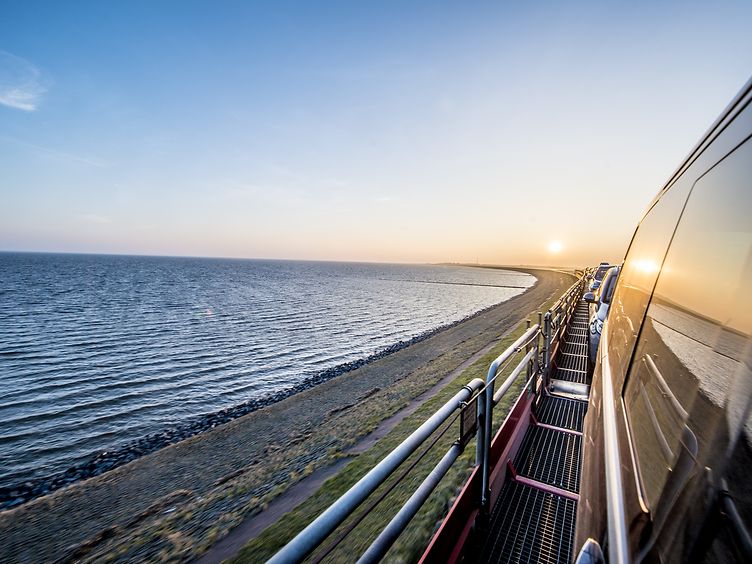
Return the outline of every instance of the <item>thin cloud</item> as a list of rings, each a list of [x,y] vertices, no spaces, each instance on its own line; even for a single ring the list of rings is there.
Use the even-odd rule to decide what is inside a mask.
[[[89,223],[98,224],[107,224],[111,223],[111,217],[95,214],[83,214],[78,217],[85,222]]]
[[[29,112],[36,111],[43,95],[48,90],[40,70],[30,62],[20,57],[4,51],[0,51],[0,104],[11,108]]]
[[[0,142],[6,142],[30,149],[38,153],[52,158],[58,160],[81,164],[98,168],[105,168],[111,166],[111,163],[97,158],[78,155],[39,145],[11,137],[0,136]]]

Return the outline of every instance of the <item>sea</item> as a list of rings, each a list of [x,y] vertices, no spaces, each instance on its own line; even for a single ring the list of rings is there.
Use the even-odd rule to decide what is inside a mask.
[[[496,269],[437,265],[414,265],[28,253],[0,253],[0,488],[54,474],[81,463],[95,455],[195,417],[289,389],[329,369],[370,356],[460,320],[520,294],[536,282],[532,275]]]

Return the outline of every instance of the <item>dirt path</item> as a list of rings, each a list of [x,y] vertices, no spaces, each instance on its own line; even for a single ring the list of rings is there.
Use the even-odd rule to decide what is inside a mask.
[[[245,544],[259,535],[268,527],[273,524],[283,515],[294,508],[316,492],[326,480],[335,475],[355,456],[368,450],[384,437],[404,419],[416,411],[420,406],[448,384],[460,376],[462,372],[492,350],[514,327],[510,327],[496,339],[472,355],[454,370],[443,377],[433,386],[413,399],[410,403],[393,415],[381,421],[374,431],[361,438],[343,453],[347,456],[330,465],[317,470],[274,499],[264,511],[249,517],[195,561],[195,564],[217,564],[234,557]],[[556,292],[554,292],[544,300],[550,299]],[[538,320],[531,319],[534,324]]]
[[[0,562],[97,559],[107,554],[131,561],[169,557],[185,559],[212,546],[252,515],[309,475],[325,480],[332,460],[365,441],[372,443],[388,431],[389,421],[399,421],[417,408],[412,405],[427,397],[478,352],[483,351],[554,292],[563,290],[572,281],[568,275],[546,271],[533,271],[539,282],[530,290],[478,316],[395,353],[273,405],[139,459],[110,472],[76,484],[0,514]],[[305,499],[307,487],[296,490]]]
[[[266,510],[248,518],[235,528],[225,537],[196,560],[196,564],[214,564],[233,557],[246,543],[255,538],[287,512],[293,509],[313,494],[329,478],[333,476],[351,460],[351,456],[365,452],[388,433],[404,419],[413,413],[428,399],[450,382],[460,375],[465,369],[491,350],[496,345],[495,341],[476,353],[451,373],[444,377],[434,386],[413,400],[395,414],[381,421],[375,430],[362,438],[354,445],[345,451],[346,457],[328,466],[318,469],[312,474],[306,477],[270,502]]]

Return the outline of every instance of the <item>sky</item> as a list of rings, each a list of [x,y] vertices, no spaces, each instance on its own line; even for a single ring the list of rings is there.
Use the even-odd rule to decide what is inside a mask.
[[[748,79],[752,70],[752,3],[632,2],[197,2],[46,2],[0,0],[0,250],[397,262],[457,262],[568,266],[620,261],[645,208],[708,127]]]

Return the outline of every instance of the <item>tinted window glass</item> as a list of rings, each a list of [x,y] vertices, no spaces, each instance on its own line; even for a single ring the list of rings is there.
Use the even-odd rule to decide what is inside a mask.
[[[690,550],[711,505],[712,493],[729,470],[752,469],[752,427],[750,416],[752,393],[752,224],[752,143],[748,142],[707,173],[695,185],[675,235],[655,289],[623,395],[643,492],[652,516],[655,547],[667,561],[682,559],[682,550]],[[728,484],[744,517],[752,524],[752,481],[747,477]]]
[[[609,303],[612,295],[612,288],[614,287],[616,278],[615,275],[615,268],[610,268],[603,280],[601,287],[599,289],[600,301],[603,303]]]
[[[606,303],[610,303],[613,297],[616,286],[618,279],[619,274],[619,270],[617,267],[613,272],[611,282],[608,288],[605,300]]]
[[[602,266],[597,269],[597,270],[594,276],[595,281],[596,280],[602,280],[605,274],[608,270],[610,266]]]
[[[656,203],[643,220],[638,228],[625,260],[610,307],[608,329],[608,357],[616,389],[620,390],[643,317],[669,242],[688,195],[690,183],[680,178]]]

